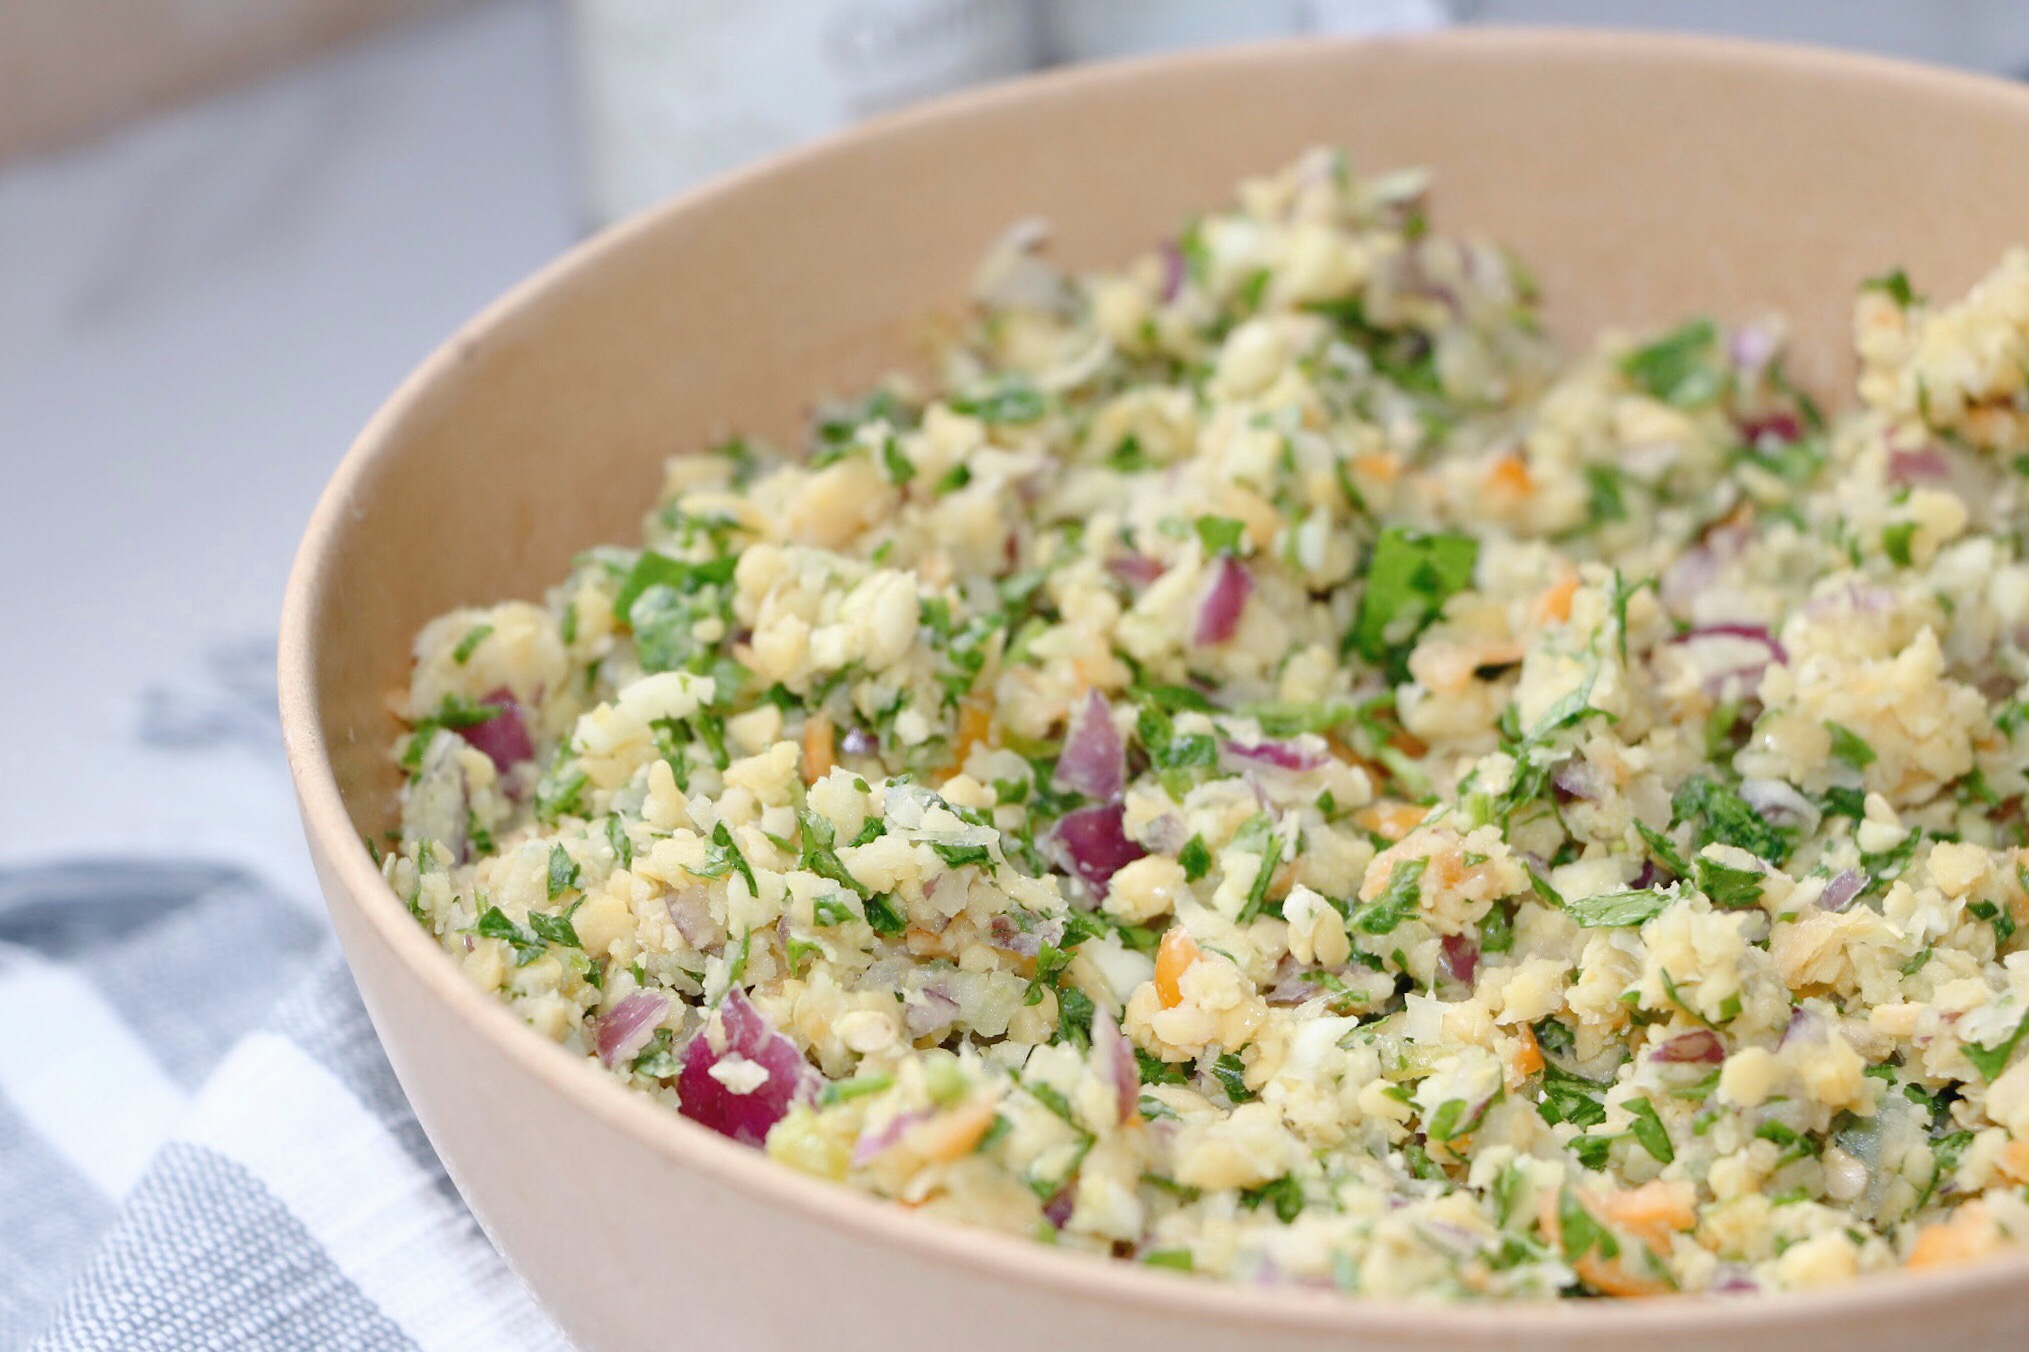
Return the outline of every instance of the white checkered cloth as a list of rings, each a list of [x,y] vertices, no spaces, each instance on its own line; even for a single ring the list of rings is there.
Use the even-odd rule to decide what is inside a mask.
[[[469,1216],[403,1097],[320,917],[255,876],[274,844],[257,841],[233,864],[135,858],[0,864],[0,1349],[42,1352],[324,1352],[570,1352]],[[267,717],[214,727],[191,743],[232,742],[259,774],[273,774],[279,750]],[[153,710],[142,738],[160,748],[198,727]]]

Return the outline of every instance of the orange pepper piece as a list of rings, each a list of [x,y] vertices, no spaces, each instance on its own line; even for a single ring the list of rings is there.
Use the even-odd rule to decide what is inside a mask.
[[[1159,1001],[1164,1008],[1175,1008],[1183,1001],[1179,982],[1183,974],[1201,955],[1200,949],[1179,925],[1172,925],[1164,934],[1158,949],[1154,981]]]

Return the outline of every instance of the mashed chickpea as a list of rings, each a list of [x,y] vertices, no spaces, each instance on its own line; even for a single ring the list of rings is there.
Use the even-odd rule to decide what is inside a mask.
[[[982,270],[977,314],[929,389],[899,379],[817,420],[808,445],[785,456],[738,441],[674,461],[642,547],[592,549],[544,600],[454,611],[422,631],[396,755],[409,777],[387,879],[466,971],[543,1033],[648,1095],[793,1167],[948,1217],[1154,1266],[1387,1295],[1472,1299],[1816,1288],[1888,1269],[1969,1262],[2029,1236],[2029,957],[2023,953],[2029,586],[2021,539],[2029,462],[2029,253],[2012,254],[1961,302],[1932,304],[1894,273],[1859,289],[1860,401],[1830,422],[1783,377],[1781,327],[1697,320],[1560,359],[1538,333],[1529,278],[1498,248],[1426,230],[1424,175],[1358,176],[1319,150],[1118,272],[1062,277],[1018,230]]]

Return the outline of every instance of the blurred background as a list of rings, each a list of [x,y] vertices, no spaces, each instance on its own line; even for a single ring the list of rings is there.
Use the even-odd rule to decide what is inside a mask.
[[[60,658],[12,656],[0,668],[0,860],[196,852],[242,859],[309,897],[270,715],[268,647],[290,551],[319,487],[354,431],[407,369],[487,299],[594,228],[697,179],[888,107],[1048,65],[1293,33],[1421,29],[1449,23],[1610,24],[1719,31],[1855,47],[2011,75],[2029,69],[2029,6],[2015,0],[7,0],[0,4],[0,454],[18,507],[0,541],[9,626]]]
[[[893,106],[1051,65],[1290,34],[1400,31],[1452,24],[1547,23],[1694,29],[1864,49],[2011,76],[2029,73],[2029,4],[2021,0],[0,0],[0,460],[10,508],[0,540],[6,655],[0,662],[0,1241],[0,1349],[36,1326],[228,1044],[309,967],[325,933],[287,785],[274,715],[273,630],[292,549],[319,489],[354,433],[408,370],[490,298],[595,228],[699,179]],[[72,1033],[89,1054],[52,1052],[47,1022],[60,1007]],[[217,979],[219,936],[242,939],[229,984]]]

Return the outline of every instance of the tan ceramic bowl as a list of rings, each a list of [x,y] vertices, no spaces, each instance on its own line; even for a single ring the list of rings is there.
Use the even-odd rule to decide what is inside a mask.
[[[909,354],[913,321],[960,298],[980,250],[1012,220],[1039,212],[1057,224],[1057,255],[1075,265],[1127,258],[1309,143],[1341,142],[1362,166],[1433,165],[1441,222],[1511,242],[1538,271],[1559,331],[1780,307],[1793,318],[1810,382],[1833,393],[1848,376],[1847,310],[1856,280],[1900,264],[1929,292],[1954,294],[2029,232],[2029,91],[1972,78],[1820,52],[1648,37],[1484,31],[1400,42],[1278,45],[1078,71],[989,90],[885,121],[699,190],[582,247],[488,310],[427,362],[375,418],[340,466],[307,531],[285,604],[280,680],[290,759],[312,850],[338,933],[394,1067],[458,1186],[515,1268],[585,1352],[688,1346],[989,1349],[1493,1349],[1972,1349],[2018,1345],[2029,1320],[2029,1258],[1937,1275],[1892,1276],[1818,1296],[1446,1309],[1196,1281],[951,1227],[794,1174],[653,1104],[530,1031],[458,974],[381,881],[360,841],[393,821],[388,693],[405,682],[410,638],[427,618],[458,604],[540,594],[584,545],[634,538],[665,458],[735,428],[793,439],[814,396],[847,391]]]

